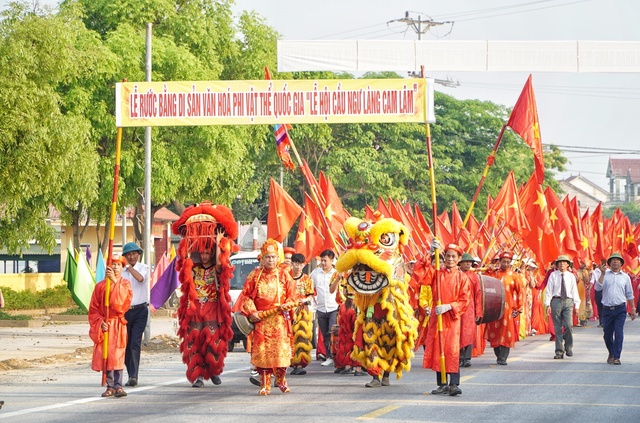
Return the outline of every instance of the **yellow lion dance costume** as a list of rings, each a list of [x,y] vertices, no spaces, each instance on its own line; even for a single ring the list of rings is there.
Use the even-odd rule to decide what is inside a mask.
[[[389,372],[397,372],[397,379],[401,378],[403,370],[410,370],[417,333],[418,324],[410,305],[407,292],[409,279],[405,275],[402,251],[407,244],[409,235],[405,226],[393,219],[387,218],[371,223],[352,217],[344,223],[344,228],[350,239],[346,252],[341,255],[336,264],[337,272],[349,272],[347,283],[355,291],[354,302],[357,308],[357,316],[354,332],[354,347],[350,356],[362,365],[374,379],[364,386],[369,387],[389,386]]]

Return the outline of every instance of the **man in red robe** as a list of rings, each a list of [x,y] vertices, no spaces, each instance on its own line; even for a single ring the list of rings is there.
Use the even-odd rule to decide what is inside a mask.
[[[499,256],[499,268],[493,271],[487,273],[491,276],[502,281],[505,289],[505,304],[502,318],[486,325],[485,336],[493,348],[499,365],[506,365],[510,350],[515,346],[515,342],[519,340],[519,335],[515,329],[515,321],[522,312],[523,306],[523,292],[524,281],[521,275],[511,269],[511,264],[513,257],[512,252],[504,251]]]
[[[460,344],[461,348],[460,355],[460,367],[471,367],[472,350],[477,331],[477,327],[476,323],[482,318],[482,292],[479,278],[475,271],[471,270],[474,259],[470,254],[464,253],[459,263],[460,270],[466,274],[469,279],[470,300],[468,308],[463,314],[461,318],[461,327]]]
[[[91,368],[95,371],[106,371],[106,380],[107,388],[101,397],[123,397],[128,394],[122,388],[125,351],[127,340],[126,320],[123,315],[129,310],[133,295],[131,285],[129,281],[121,277],[123,266],[127,263],[124,257],[113,254],[111,266],[106,268],[106,279],[95,285],[88,312],[89,330],[89,335],[94,344]],[[108,344],[107,349],[108,353],[105,370],[104,366],[103,351],[105,338]],[[109,282],[109,295],[108,300],[105,295],[107,291],[107,282]]]
[[[461,317],[468,308],[470,300],[470,284],[468,276],[458,268],[458,263],[463,253],[461,248],[455,244],[448,244],[444,249],[444,268],[432,273],[433,277],[423,283],[431,287],[434,301],[439,301],[439,306],[433,301],[431,310],[435,311],[436,316],[441,316],[442,322],[442,334],[438,333],[437,325],[438,318],[429,318],[423,363],[423,368],[430,368],[435,371],[438,388],[432,391],[432,394],[447,394],[451,396],[461,395],[459,366]],[[449,384],[442,380],[441,373],[441,355],[444,351],[445,363],[445,370],[449,380]]]

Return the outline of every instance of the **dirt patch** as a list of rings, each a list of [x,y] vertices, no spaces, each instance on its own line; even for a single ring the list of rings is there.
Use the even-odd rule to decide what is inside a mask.
[[[147,344],[142,346],[142,351],[151,352],[169,352],[173,351],[178,352],[179,350],[180,341],[177,337],[165,335],[161,335],[151,339]]]
[[[53,367],[78,362],[90,363],[92,358],[93,351],[93,347],[78,348],[72,353],[59,354],[43,358],[29,360],[19,359],[11,359],[0,361],[0,371],[5,371],[38,367],[45,366]],[[142,349],[143,353],[153,353],[179,351],[179,339],[175,337],[165,335],[161,335],[151,339],[146,345],[143,342]]]

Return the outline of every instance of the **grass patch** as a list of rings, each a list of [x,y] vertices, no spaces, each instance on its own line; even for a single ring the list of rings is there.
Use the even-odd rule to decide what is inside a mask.
[[[25,315],[11,315],[4,312],[0,310],[0,320],[31,320],[32,318],[31,316]]]

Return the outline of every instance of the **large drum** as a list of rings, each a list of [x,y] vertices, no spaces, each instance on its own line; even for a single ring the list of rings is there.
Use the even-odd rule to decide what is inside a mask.
[[[488,276],[480,275],[481,282],[482,304],[482,318],[477,324],[489,323],[503,318],[505,299],[505,293],[504,286],[501,280]]]

